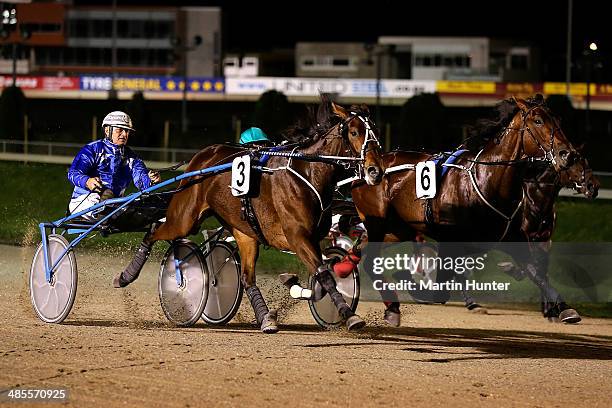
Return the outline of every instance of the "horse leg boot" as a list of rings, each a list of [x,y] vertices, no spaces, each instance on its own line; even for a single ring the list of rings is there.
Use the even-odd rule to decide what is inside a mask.
[[[317,269],[315,277],[323,288],[326,290],[337,309],[341,317],[346,321],[347,330],[355,330],[363,328],[365,326],[366,322],[353,312],[337,289],[336,284],[328,268],[324,264]]]
[[[113,285],[116,288],[120,288],[125,287],[137,279],[142,269],[150,254],[153,244],[148,242],[146,239],[143,239],[137,252],[125,270],[114,278]]]
[[[465,307],[471,312],[484,314],[488,313],[487,309],[481,306],[471,295],[466,288],[467,283],[466,282],[466,278],[465,274],[456,274],[455,277],[456,282],[461,283],[461,294],[464,301]]]
[[[260,326],[262,332],[266,334],[270,334],[278,332],[277,318],[277,314],[276,310],[270,311],[269,310],[259,289],[256,285],[254,285],[247,288],[246,291],[248,298],[254,311],[257,322]]]
[[[393,327],[399,327],[401,323],[400,304],[399,302],[391,302],[385,301],[384,303],[386,307],[384,314],[384,321],[388,324]]]
[[[561,323],[577,323],[582,320],[578,312],[565,303],[561,296],[549,282],[546,276],[542,276],[539,272],[539,268],[532,264],[527,264],[525,269],[529,278],[537,285],[541,292],[542,302],[542,310],[544,317],[549,319],[558,318]]]
[[[290,291],[290,296],[294,299],[302,300],[306,300],[311,299],[313,294],[311,289],[305,288],[300,285],[298,275],[289,273],[284,273],[279,275],[280,280]]]

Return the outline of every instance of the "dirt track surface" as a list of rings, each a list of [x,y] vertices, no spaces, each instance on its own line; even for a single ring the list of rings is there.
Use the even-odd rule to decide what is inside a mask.
[[[575,326],[547,323],[535,312],[489,309],[489,315],[471,314],[460,307],[404,305],[402,327],[396,329],[383,326],[381,303],[361,303],[357,312],[368,321],[368,328],[356,335],[343,330],[323,331],[315,325],[306,304],[289,300],[286,291],[270,278],[260,277],[261,290],[271,306],[280,309],[281,331],[274,335],[263,335],[251,324],[252,312],[245,297],[239,315],[227,327],[211,328],[199,323],[193,328],[175,328],[166,322],[155,291],[159,259],[150,260],[138,281],[126,289],[112,289],[111,276],[127,264],[127,254],[78,255],[79,286],[74,309],[64,324],[52,325],[39,322],[30,305],[27,279],[33,248],[0,246],[0,390],[15,388],[68,388],[70,406],[151,406],[158,407],[265,406],[307,407],[318,406],[527,406],[532,407],[565,406],[609,407],[612,390],[612,320],[587,319]]]

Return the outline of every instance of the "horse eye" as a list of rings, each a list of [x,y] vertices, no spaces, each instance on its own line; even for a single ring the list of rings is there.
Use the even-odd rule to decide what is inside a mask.
[[[534,122],[537,126],[541,126],[543,123],[543,121],[539,118],[535,118]]]
[[[352,137],[356,137],[358,135],[357,131],[354,131],[354,130],[350,132],[350,134]]]

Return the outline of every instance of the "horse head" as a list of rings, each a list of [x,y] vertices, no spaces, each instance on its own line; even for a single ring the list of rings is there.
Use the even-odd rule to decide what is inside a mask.
[[[568,168],[581,157],[577,150],[567,138],[559,125],[559,121],[545,105],[542,95],[538,94],[534,97],[527,100],[512,98],[519,110],[517,114],[521,123],[519,128],[523,154],[526,158],[542,160],[552,165],[557,172]]]
[[[597,197],[600,184],[599,180],[594,176],[586,158],[580,156],[575,162],[566,169],[559,173],[559,181],[562,186],[572,188],[577,192],[584,195],[586,198],[593,199]]]
[[[341,122],[337,126],[337,130],[343,142],[343,149],[345,154],[352,154],[359,158],[358,165],[360,175],[363,177],[368,185],[374,185],[381,182],[385,170],[382,158],[381,146],[376,135],[377,131],[376,127],[369,117],[370,112],[366,105],[353,106],[348,110],[337,104],[332,101],[331,106],[333,114],[340,118]]]

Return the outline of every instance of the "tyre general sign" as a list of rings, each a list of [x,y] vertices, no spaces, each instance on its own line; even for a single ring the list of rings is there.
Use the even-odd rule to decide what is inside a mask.
[[[106,76],[80,76],[80,89],[86,91],[108,91],[112,89],[119,91],[174,92],[183,92],[185,81],[180,77],[161,77],[157,76],[153,77],[146,76],[120,76],[115,78]],[[223,93],[225,87],[223,78],[189,78],[187,81],[187,92]]]

